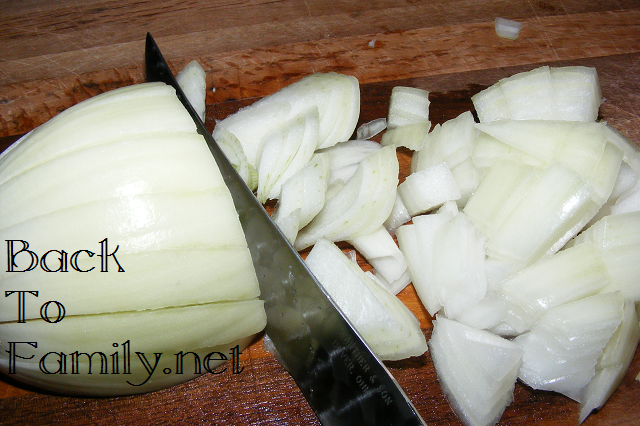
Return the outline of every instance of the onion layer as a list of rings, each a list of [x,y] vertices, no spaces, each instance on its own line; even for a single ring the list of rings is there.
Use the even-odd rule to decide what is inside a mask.
[[[248,344],[253,336],[265,327],[266,317],[248,247],[230,194],[203,138],[196,133],[193,121],[176,97],[174,89],[161,83],[148,83],[110,91],[68,109],[15,143],[0,158],[0,195],[7,204],[0,214],[0,238],[7,241],[8,268],[0,271],[0,290],[10,296],[0,299],[0,370],[14,378],[56,392],[103,396],[148,392],[188,380],[220,364],[218,351],[231,358],[230,349]],[[184,363],[186,375],[174,368],[177,354],[187,354]]]

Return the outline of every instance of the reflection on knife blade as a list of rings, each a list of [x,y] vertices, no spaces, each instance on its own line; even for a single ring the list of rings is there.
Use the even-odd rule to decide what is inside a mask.
[[[273,223],[264,209],[227,160],[178,85],[151,35],[147,34],[145,58],[148,81],[162,81],[174,87],[180,99],[195,121],[198,131],[205,139],[231,192],[252,256],[268,318],[266,332],[276,349],[280,362],[295,380],[323,425],[390,425],[425,425],[416,410],[384,365],[379,361],[310,273],[302,260]]]

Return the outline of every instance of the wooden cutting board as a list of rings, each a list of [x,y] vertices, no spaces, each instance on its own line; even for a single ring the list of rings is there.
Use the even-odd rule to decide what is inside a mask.
[[[143,81],[144,34],[150,31],[176,71],[196,58],[206,70],[209,91],[207,97],[207,125],[212,130],[215,121],[309,73],[335,71],[357,76],[361,83],[362,104],[360,123],[385,116],[392,87],[400,84],[430,90],[430,116],[432,124],[441,123],[473,108],[469,97],[501,78],[542,65],[593,65],[598,71],[605,100],[600,115],[638,145],[640,134],[640,2],[620,0],[592,2],[570,1],[499,1],[483,0],[405,1],[379,0],[374,2],[340,1],[192,1],[186,4],[168,1],[95,1],[75,2],[63,0],[55,2],[19,1],[2,3],[0,18],[0,149],[4,149],[11,141],[75,103],[106,90]],[[241,373],[208,374],[183,385],[150,394],[117,398],[74,398],[50,395],[19,385],[6,376],[0,376],[0,424],[150,424],[314,425],[319,423],[291,378],[257,340],[240,356]],[[428,353],[421,357],[386,364],[429,425],[460,425],[442,394]],[[575,425],[578,417],[578,404],[560,395],[532,390],[518,383],[513,402],[502,415],[501,425],[550,424]],[[633,380],[640,370],[639,350],[625,379],[603,410],[587,419],[585,425],[640,425],[640,382]],[[495,36],[493,19],[499,15],[525,23],[520,38],[513,42]],[[431,319],[420,304],[411,285],[399,295],[419,319],[427,339],[431,332]],[[401,180],[407,175],[411,152],[400,150]]]

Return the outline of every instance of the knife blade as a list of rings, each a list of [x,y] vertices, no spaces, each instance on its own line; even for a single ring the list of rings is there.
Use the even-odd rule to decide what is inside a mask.
[[[179,98],[192,117],[200,134],[204,137],[230,191],[251,253],[267,315],[266,333],[276,350],[277,359],[293,378],[323,426],[426,425],[415,408],[388,370],[378,359],[310,272],[299,255],[286,239],[226,158],[179,86],[151,34],[147,33],[145,53],[147,81],[161,81],[174,87]]]

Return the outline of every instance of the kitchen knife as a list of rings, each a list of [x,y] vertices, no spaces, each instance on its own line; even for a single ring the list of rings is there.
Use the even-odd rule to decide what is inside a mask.
[[[425,425],[414,407],[386,368],[376,357],[306,267],[299,255],[286,240],[252,193],[230,164],[178,85],[153,38],[147,33],[145,56],[147,80],[164,82],[174,87],[179,98],[192,117],[200,134],[204,137],[230,191],[244,231],[256,271],[267,315],[266,333],[275,348],[278,360],[294,379],[322,424],[326,426],[352,425],[363,426]]]

